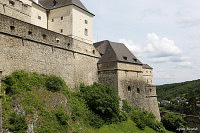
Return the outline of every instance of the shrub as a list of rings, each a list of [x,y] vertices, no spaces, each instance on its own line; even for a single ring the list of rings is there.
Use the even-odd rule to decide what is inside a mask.
[[[82,85],[80,87],[80,91],[83,98],[88,106],[93,112],[101,117],[107,123],[111,123],[119,121],[119,117],[118,119],[120,113],[119,104],[120,97],[114,92],[113,88],[110,87],[105,85],[94,83],[94,84],[90,86],[86,86]]]
[[[64,89],[66,85],[65,84],[64,80],[61,78],[54,75],[51,75],[47,77],[45,86],[46,86],[49,91],[59,91],[63,89],[63,87]]]
[[[127,100],[122,100],[122,110],[126,112],[127,113],[129,113],[132,109],[132,107],[128,104]]]
[[[68,114],[66,113],[64,108],[60,108],[55,114],[57,119],[61,125],[66,126],[68,126],[68,122],[69,118]]]
[[[138,109],[134,109],[130,112],[130,116],[132,120],[136,123],[136,126],[142,130],[144,130],[144,129],[146,125],[144,119],[144,115],[142,111]]]
[[[99,128],[103,126],[104,122],[104,121],[101,117],[97,115],[92,112],[91,113],[90,112],[88,117],[89,123],[89,125],[95,128]]]
[[[155,117],[153,113],[147,111],[143,111],[139,109],[136,109],[132,108],[132,110],[129,114],[131,118],[136,124],[136,126],[142,130],[144,130],[145,126],[151,127],[153,129],[158,132],[164,133],[166,131],[163,125],[155,119]]]
[[[161,121],[166,129],[172,131],[176,131],[177,128],[184,128],[186,123],[183,118],[182,116],[178,115],[174,114],[176,113],[169,112],[165,114],[161,119]]]
[[[136,125],[139,129],[144,130],[146,125],[145,124],[142,120],[138,119],[139,120],[135,121]]]
[[[25,133],[28,128],[27,124],[25,120],[25,116],[19,115],[18,115],[15,113],[11,113],[10,117],[8,121],[9,121],[9,128],[8,126],[9,131],[14,132],[19,132],[23,133],[24,132]]]
[[[35,73],[30,73],[23,71],[16,71],[11,74],[11,75],[4,77],[2,81],[3,81],[3,89],[7,95],[8,94],[11,95],[20,93],[26,91],[31,91],[33,87],[43,87],[45,85],[45,81],[46,77],[48,77],[47,75],[43,75]]]
[[[126,112],[120,111],[119,118],[119,122],[126,121],[128,120],[128,116]]]
[[[161,122],[154,120],[156,121],[152,121],[152,122],[148,124],[149,127],[160,133],[165,133],[166,131],[166,130]]]
[[[8,94],[14,94],[18,93],[22,91],[26,91],[31,90],[31,87],[28,81],[29,77],[29,74],[23,71],[16,71],[14,72],[10,75],[4,78],[3,79],[4,89],[7,95]]]

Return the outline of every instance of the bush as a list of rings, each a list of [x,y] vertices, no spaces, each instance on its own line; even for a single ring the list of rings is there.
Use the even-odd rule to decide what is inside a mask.
[[[158,122],[155,118],[154,114],[150,112],[146,111],[144,111],[137,109],[132,108],[132,110],[129,114],[131,118],[136,124],[136,126],[142,130],[144,130],[145,126],[151,127],[153,129],[158,132],[164,133],[166,131],[163,125],[161,124],[163,123]]]
[[[142,111],[138,109],[134,109],[130,112],[130,116],[132,120],[136,123],[136,126],[142,130],[144,130],[145,126],[146,126],[144,118],[144,115]]]
[[[183,118],[182,116],[178,115],[174,114],[176,113],[169,112],[165,114],[161,119],[161,121],[166,129],[172,131],[178,131],[175,129],[180,128],[184,128],[186,123]]]
[[[31,90],[31,87],[28,81],[29,77],[29,74],[23,71],[16,71],[14,72],[10,75],[4,78],[3,78],[2,82],[3,81],[5,93],[8,94],[14,94],[18,93],[22,91],[26,91]]]
[[[111,123],[119,121],[119,113],[120,115],[119,102],[120,98],[119,97],[114,91],[113,88],[110,87],[105,85],[94,83],[94,84],[90,86],[86,86],[82,85],[80,87],[80,91],[83,98],[90,109],[91,110],[96,114],[102,118],[105,122],[110,124]]]
[[[150,122],[148,126],[156,131],[160,133],[165,133],[166,131],[166,130],[162,124],[161,122],[155,120],[154,122],[153,120],[151,124]]]
[[[128,103],[127,100],[122,100],[122,105],[123,103],[122,108],[122,110],[126,112],[127,113],[131,113],[129,112],[133,109],[132,108]]]
[[[144,130],[146,125],[145,124],[142,120],[138,119],[139,120],[135,121],[136,125],[139,129]]]
[[[64,80],[61,78],[54,75],[49,75],[51,76],[47,77],[45,86],[46,86],[49,91],[60,91],[64,88],[65,88],[66,85],[65,84]]]
[[[97,115],[92,112],[91,113],[90,112],[88,117],[89,123],[89,125],[95,128],[99,128],[103,126],[104,122],[104,121],[101,117]]]
[[[119,122],[126,121],[128,120],[128,116],[126,112],[120,111],[119,118]]]
[[[26,91],[31,91],[33,87],[43,87],[45,84],[46,77],[48,77],[47,75],[43,75],[35,73],[28,73],[24,71],[16,71],[11,74],[11,75],[4,77],[2,81],[3,81],[3,90],[4,90],[6,94],[12,95],[20,93]]]
[[[66,113],[64,108],[60,108],[55,114],[57,119],[62,126],[68,126],[68,122],[69,118],[68,114]]]
[[[25,133],[28,128],[28,126],[25,120],[25,116],[19,115],[18,115],[15,113],[11,113],[10,117],[8,121],[9,121],[9,128],[8,126],[9,131],[14,132],[16,132]]]

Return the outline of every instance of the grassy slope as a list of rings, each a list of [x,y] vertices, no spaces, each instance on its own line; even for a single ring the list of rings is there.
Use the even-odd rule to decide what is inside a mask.
[[[163,99],[167,100],[174,99],[174,98],[184,96],[187,92],[187,91],[191,90],[195,90],[196,93],[200,95],[200,80],[195,80],[193,81],[189,81],[181,83],[168,84],[159,86],[157,86],[157,91],[158,99],[161,100],[165,100]]]
[[[25,112],[29,112],[26,117],[29,121],[31,121],[36,118],[34,118],[34,112],[33,115],[31,110],[33,110],[37,112],[45,112],[36,109],[31,105],[37,106],[37,104],[41,104],[39,105],[45,108],[42,109],[44,109],[48,116],[47,117],[39,116],[40,121],[46,122],[43,125],[47,127],[45,128],[51,128],[50,132],[51,131],[60,132],[65,132],[64,130],[68,129],[63,127],[59,125],[55,117],[49,117],[53,114],[50,112],[57,110],[59,106],[62,106],[62,104],[56,104],[56,102],[60,101],[64,101],[65,97],[63,94],[59,93],[53,93],[48,91],[44,89],[41,89],[37,90],[37,89],[30,92],[17,95],[13,96],[8,102],[9,102],[11,106],[11,99],[16,100],[16,97],[20,97],[17,101],[23,105]],[[137,128],[135,123],[133,121],[129,120],[126,122],[119,123],[117,124],[105,125],[101,128],[100,129],[96,129],[82,125],[80,125],[71,121],[69,124],[68,131],[74,132],[73,131],[84,133],[133,133],[155,133],[157,132],[147,126],[144,131]],[[35,127],[35,131],[40,131],[39,127]],[[7,110],[4,110],[4,111],[5,116],[10,114],[5,112]],[[10,109],[10,107],[6,109]],[[46,129],[43,131],[47,130],[49,129]],[[46,105],[46,107],[43,106]],[[54,105],[55,108],[53,108]],[[56,108],[55,105],[57,106]],[[48,120],[43,120],[46,119]]]
[[[22,87],[26,88],[27,86],[32,88],[28,91],[24,91],[18,92],[14,95],[4,95],[3,104],[4,128],[10,128],[9,120],[8,120],[12,112],[16,112],[16,108],[18,113],[23,114],[24,112],[26,119],[27,124],[34,123],[34,131],[36,132],[63,133],[67,130],[70,132],[93,133],[111,133],[109,132],[116,133],[152,133],[156,132],[153,129],[146,127],[144,131],[138,129],[133,121],[129,120],[127,122],[117,123],[119,124],[105,125],[99,129],[95,129],[83,123],[85,122],[80,120],[74,121],[70,119],[68,121],[68,126],[61,125],[55,115],[56,112],[59,111],[60,107],[64,108],[66,113],[70,116],[71,110],[69,103],[70,99],[66,97],[65,93],[61,92],[52,92],[47,90],[44,86],[42,81],[46,76],[30,74],[22,80],[24,83]],[[76,105],[78,99],[72,99]],[[19,87],[22,83],[17,82]],[[31,81],[26,81],[27,78]],[[35,79],[39,80],[36,83]],[[15,110],[14,108],[15,105]]]
[[[148,127],[145,127],[145,130],[140,130],[133,121],[129,120],[127,122],[117,123],[119,124],[104,125],[102,128],[98,129],[89,129],[89,128],[84,131],[83,133],[157,133],[156,131]],[[165,133],[174,133],[169,131],[168,131]]]

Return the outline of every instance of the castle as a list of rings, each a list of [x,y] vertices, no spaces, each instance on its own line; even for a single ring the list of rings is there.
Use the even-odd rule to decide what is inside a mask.
[[[116,88],[116,91],[122,100],[126,99],[132,105],[140,107],[141,109],[150,111],[155,114],[156,118],[160,121],[160,115],[157,101],[156,88],[153,84],[153,68],[146,64],[144,64],[137,59],[124,44],[113,42],[107,40],[95,43],[93,43],[93,20],[94,14],[88,11],[86,7],[82,4],[80,0],[0,0],[0,70],[3,75],[7,75],[16,70],[22,70],[47,74],[54,74],[63,78],[71,89],[83,82],[88,85],[94,82],[98,82],[110,85]]]

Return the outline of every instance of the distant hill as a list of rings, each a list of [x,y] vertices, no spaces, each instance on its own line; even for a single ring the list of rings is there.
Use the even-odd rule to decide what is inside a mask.
[[[198,80],[189,81],[185,82],[179,83],[168,84],[157,86],[157,93],[159,102],[161,100],[168,100],[173,99],[177,97],[181,97],[185,95],[188,92],[186,91],[194,90],[200,97],[200,79]]]

